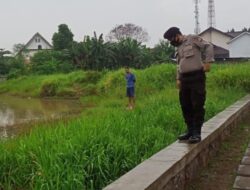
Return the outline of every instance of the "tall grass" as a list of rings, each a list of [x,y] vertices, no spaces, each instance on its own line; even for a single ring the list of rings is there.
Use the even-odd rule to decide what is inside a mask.
[[[229,64],[225,66],[221,65],[216,65],[215,69],[219,69],[215,72],[213,72],[211,76],[210,75],[212,81],[217,85],[224,88],[238,88],[243,89],[248,92],[250,92],[250,79],[249,81],[250,73],[250,63],[246,64]]]
[[[0,83],[0,93],[6,93],[12,95],[22,96],[41,97],[79,97],[84,95],[88,95],[92,93],[95,94],[94,91],[95,85],[99,80],[103,74],[101,72],[89,71],[85,72],[81,71],[78,71],[67,74],[42,75],[24,76],[17,79],[12,79],[2,83]]]
[[[172,65],[162,65],[158,66],[154,66],[145,70],[136,70],[137,84],[137,108],[133,111],[127,111],[124,107],[124,78],[123,71],[108,72],[97,82],[95,87],[99,93],[104,93],[102,97],[96,98],[99,102],[98,106],[85,112],[77,119],[71,120],[67,122],[59,122],[37,126],[28,134],[15,139],[9,140],[0,144],[0,188],[7,189],[88,189],[100,189],[126,172],[164,147],[175,141],[177,135],[185,129],[184,122],[182,118],[178,101],[178,92],[173,85],[175,76],[174,75],[175,67]],[[217,81],[214,77],[220,77],[215,73],[227,72],[228,67],[214,66],[214,70],[208,76],[208,92],[206,104],[206,120],[210,118],[217,113],[238,99],[246,94],[245,88],[223,85],[223,88],[217,85]],[[238,69],[236,66],[231,66],[231,73]],[[250,66],[241,66],[245,68]]]

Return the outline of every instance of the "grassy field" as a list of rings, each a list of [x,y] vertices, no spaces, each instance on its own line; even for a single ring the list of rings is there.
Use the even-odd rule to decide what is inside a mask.
[[[137,96],[136,109],[130,112],[125,109],[126,105],[123,70],[99,73],[93,72],[78,72],[65,75],[38,76],[27,77],[11,81],[0,85],[0,92],[24,96],[66,96],[80,97],[83,102],[91,102],[96,106],[84,112],[79,118],[67,121],[56,122],[34,127],[29,134],[0,143],[0,188],[7,189],[75,189],[100,189],[161,149],[176,140],[177,135],[185,130],[184,122],[181,115],[178,99],[178,91],[175,87],[175,65],[164,65],[151,66],[147,69],[134,71],[137,78],[136,92]],[[210,118],[249,92],[250,82],[250,64],[239,64],[237,65],[214,65],[212,71],[207,76],[206,120]]]

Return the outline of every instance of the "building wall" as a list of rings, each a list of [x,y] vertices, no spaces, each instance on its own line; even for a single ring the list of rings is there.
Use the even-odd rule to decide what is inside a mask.
[[[37,36],[37,38],[36,36],[28,46],[27,49],[38,49],[39,44],[42,48],[43,49],[51,49],[51,48],[41,37]]]
[[[40,35],[35,35],[32,39],[32,41],[27,44],[29,45],[26,45],[25,49],[26,50],[22,52],[22,53],[25,58],[25,62],[28,63],[30,62],[31,57],[33,57],[35,53],[36,53],[41,50],[45,50],[52,49],[52,47],[44,40],[43,39]]]
[[[237,38],[231,42],[229,43],[229,47],[230,57],[233,58],[238,58],[242,57],[246,58],[250,58],[250,33],[245,33],[245,34]]]
[[[200,35],[203,39],[216,45],[223,48],[228,50],[229,48],[228,42],[232,39],[230,37],[214,30],[213,31],[207,32],[201,35]]]

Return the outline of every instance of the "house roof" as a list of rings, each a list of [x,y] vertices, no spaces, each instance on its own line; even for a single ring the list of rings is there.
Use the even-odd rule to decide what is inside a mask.
[[[38,36],[39,37],[44,41],[46,42],[44,43],[48,43],[46,44],[52,48],[54,47],[41,35],[41,34],[37,32],[37,33],[33,35],[33,36],[24,47],[23,49],[27,48],[27,47],[34,39],[34,38]]]
[[[233,38],[233,36],[219,30],[215,28],[211,27],[208,28],[199,34],[199,36],[200,36],[207,32],[215,31],[222,34],[223,35],[225,35],[231,38]]]
[[[241,34],[245,32],[242,31],[237,31],[233,32],[228,32],[226,33],[230,35],[234,38],[240,35]]]
[[[229,44],[233,42],[241,37],[245,35],[249,35],[250,37],[250,33],[248,32],[244,32],[234,38],[230,41],[227,43]]]

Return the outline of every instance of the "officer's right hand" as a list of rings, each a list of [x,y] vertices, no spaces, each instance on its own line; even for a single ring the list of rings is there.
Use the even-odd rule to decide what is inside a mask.
[[[181,81],[180,80],[176,80],[176,85],[179,90],[181,87]]]
[[[203,66],[203,71],[205,72],[209,72],[211,68],[211,67],[210,63],[204,63]]]

